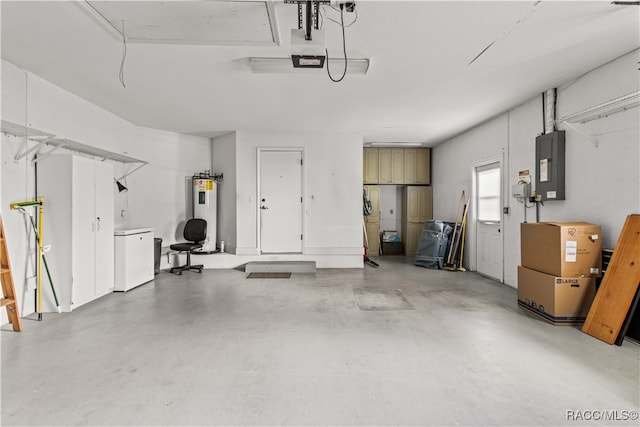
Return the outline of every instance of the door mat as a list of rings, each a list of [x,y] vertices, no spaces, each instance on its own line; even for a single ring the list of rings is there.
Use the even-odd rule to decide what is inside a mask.
[[[271,278],[287,278],[287,279],[291,277],[291,273],[289,272],[284,273],[282,272],[252,272],[246,277],[250,279]]]
[[[409,310],[415,310],[415,308],[405,297],[400,290],[374,289],[362,288],[354,290],[355,296],[360,310],[369,311],[386,311]]]

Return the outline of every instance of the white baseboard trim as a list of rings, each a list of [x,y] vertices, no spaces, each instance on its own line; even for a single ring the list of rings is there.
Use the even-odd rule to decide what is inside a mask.
[[[199,255],[192,257],[192,263],[203,264],[205,269],[229,269],[236,268],[252,261],[315,261],[317,268],[364,268],[363,254],[314,255],[306,254],[285,254],[245,255],[226,253],[227,252],[204,255]]]
[[[304,254],[307,255],[358,255],[363,256],[364,250],[362,246],[357,247],[308,247],[304,248]]]
[[[234,248],[234,253],[237,255],[258,255],[259,253],[257,248],[255,247],[238,247]]]

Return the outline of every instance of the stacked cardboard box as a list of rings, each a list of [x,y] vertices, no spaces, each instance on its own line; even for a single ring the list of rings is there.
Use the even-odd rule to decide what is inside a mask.
[[[601,276],[601,226],[583,222],[549,222],[545,223],[521,223],[521,264],[518,268],[518,305],[525,311],[556,325],[574,325],[584,323],[595,294],[595,279]]]

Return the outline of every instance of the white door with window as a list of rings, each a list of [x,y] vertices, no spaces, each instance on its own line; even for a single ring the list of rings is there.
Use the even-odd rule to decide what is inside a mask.
[[[502,231],[501,184],[502,180],[500,163],[497,162],[475,168],[476,193],[476,246],[477,272],[493,279],[503,282],[503,244]]]
[[[259,177],[259,213],[260,247],[261,253],[302,253],[303,242],[302,221],[303,208],[302,189],[302,151],[260,150],[259,155],[260,172]]]

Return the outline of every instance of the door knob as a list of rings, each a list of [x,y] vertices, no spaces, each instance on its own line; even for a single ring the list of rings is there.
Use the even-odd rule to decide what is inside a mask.
[[[265,206],[261,206],[260,209],[267,210],[265,209],[269,209],[269,208]]]

